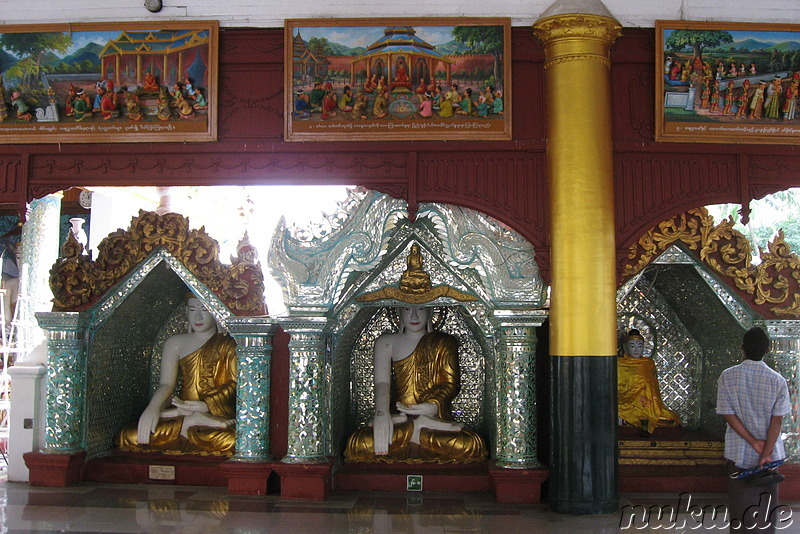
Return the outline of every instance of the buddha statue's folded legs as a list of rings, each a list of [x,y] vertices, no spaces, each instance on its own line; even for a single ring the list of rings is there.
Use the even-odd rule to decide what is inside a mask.
[[[120,450],[134,452],[195,453],[231,456],[234,452],[235,440],[235,412],[237,369],[236,343],[230,336],[219,333],[213,317],[197,299],[192,297],[187,300],[187,315],[191,332],[172,336],[166,340],[162,355],[159,385],[138,421],[125,426],[117,437],[116,443]],[[173,397],[178,371],[182,378],[181,392],[177,397]]]
[[[350,462],[411,462],[466,463],[484,461],[488,455],[483,438],[454,420],[451,413],[451,404],[459,390],[458,342],[452,335],[431,330],[430,308],[413,306],[398,309],[403,326],[401,332],[381,336],[376,340],[374,352],[376,412],[371,425],[360,428],[349,437],[345,452],[345,459]]]
[[[412,440],[415,430],[413,420],[393,426],[392,438],[387,455],[376,455],[374,451],[374,437],[371,427],[363,427],[350,436],[344,458],[349,462],[382,462],[386,463],[399,462],[462,463],[480,462],[486,459],[487,453],[483,439],[476,433],[467,429],[452,431],[446,431],[423,428],[419,429],[419,440],[417,444]]]

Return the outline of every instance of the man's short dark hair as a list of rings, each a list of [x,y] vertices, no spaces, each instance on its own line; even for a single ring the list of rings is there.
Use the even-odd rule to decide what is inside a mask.
[[[751,360],[758,361],[762,360],[764,356],[769,350],[770,342],[768,334],[760,327],[752,327],[744,334],[742,347],[747,358]]]

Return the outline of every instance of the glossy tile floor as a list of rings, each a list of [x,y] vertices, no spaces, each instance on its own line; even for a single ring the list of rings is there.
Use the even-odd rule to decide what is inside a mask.
[[[625,495],[620,506],[642,505],[636,508],[621,508],[619,513],[596,516],[570,516],[551,512],[543,505],[528,506],[496,505],[491,494],[439,494],[435,493],[397,494],[357,492],[336,492],[325,502],[284,502],[277,496],[229,496],[225,488],[99,484],[87,484],[64,489],[36,488],[20,483],[0,482],[0,532],[51,532],[120,533],[124,532],[173,533],[378,533],[493,533],[514,534],[520,532],[543,533],[692,532],[702,531],[727,532],[720,520],[700,524],[684,512],[672,520],[666,514],[660,522],[651,514],[649,525],[640,521],[644,510],[669,504],[678,506],[678,495]],[[797,519],[778,532],[800,534],[800,502],[786,503],[788,512]],[[725,504],[724,494],[695,495],[692,503],[701,506]],[[639,515],[634,517],[624,510],[636,510]]]

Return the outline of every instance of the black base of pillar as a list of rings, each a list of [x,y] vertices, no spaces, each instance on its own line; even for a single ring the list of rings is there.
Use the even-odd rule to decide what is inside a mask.
[[[552,404],[550,482],[549,504],[551,509],[559,513],[582,514],[597,514],[610,513],[617,510],[619,498],[617,482],[617,397],[616,356],[552,356],[551,391]]]
[[[549,503],[549,507],[551,511],[564,514],[577,515],[595,515],[615,513],[619,510],[618,498],[612,501],[602,502],[582,502],[560,500],[556,501],[551,497]]]

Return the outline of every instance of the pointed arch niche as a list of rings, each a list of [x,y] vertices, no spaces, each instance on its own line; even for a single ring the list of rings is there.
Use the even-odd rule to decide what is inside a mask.
[[[281,221],[273,239],[269,263],[273,276],[281,285],[289,314],[278,321],[291,336],[290,350],[288,454],[277,469],[283,485],[295,470],[291,464],[339,466],[346,439],[358,426],[368,423],[373,412],[372,351],[376,337],[396,328],[392,309],[383,304],[357,302],[358,295],[396,284],[405,268],[410,246],[418,244],[433,285],[446,284],[476,297],[477,301],[465,304],[445,299],[435,303],[443,316],[441,328],[460,340],[461,390],[454,403],[455,416],[485,437],[495,471],[513,471],[533,479],[537,470],[536,499],[544,471],[537,458],[536,391],[536,358],[537,330],[546,318],[547,288],[540,277],[533,247],[518,234],[491,217],[470,209],[440,204],[421,204],[415,219],[410,220],[406,202],[372,191],[354,190],[332,229],[325,235],[288,230]],[[344,488],[349,482],[345,463],[336,476],[336,487]],[[489,466],[482,489],[489,489]],[[493,473],[499,500],[502,492]]]
[[[734,228],[731,218],[716,223],[703,207],[677,215],[642,235],[619,266],[623,283],[618,291],[617,306],[620,334],[632,327],[641,329],[646,340],[645,354],[654,358],[664,403],[680,415],[684,428],[718,443],[718,463],[723,462],[721,446],[725,430],[724,420],[716,414],[716,382],[722,370],[740,362],[742,336],[747,329],[755,325],[765,327],[772,340],[771,353],[764,360],[788,380],[793,411],[784,421],[783,429],[788,461],[794,463],[800,462],[800,355],[796,349],[800,344],[800,258],[790,250],[781,233],[760,254],[760,262],[754,264],[748,239]],[[621,444],[620,463],[654,463],[627,456]],[[664,463],[680,465],[688,462],[674,456]]]
[[[159,214],[140,211],[127,230],[114,231],[99,244],[97,260],[91,261],[71,232],[62,248],[62,255],[51,270],[50,281],[54,296],[54,311],[36,314],[40,325],[47,333],[47,378],[43,449],[25,455],[32,485],[68,485],[82,480],[129,482],[147,482],[154,478],[149,464],[172,466],[172,480],[181,483],[225,485],[237,476],[220,467],[224,457],[173,461],[166,455],[128,455],[124,458],[114,458],[114,438],[126,424],[136,421],[147,405],[159,380],[161,350],[167,337],[188,329],[184,303],[190,294],[198,298],[237,343],[237,383],[236,452],[232,460],[266,466],[269,460],[269,359],[274,325],[265,312],[261,266],[239,256],[229,265],[219,262],[217,242],[202,229],[190,231],[188,218],[175,213]],[[259,483],[265,493],[268,469],[264,468]]]

